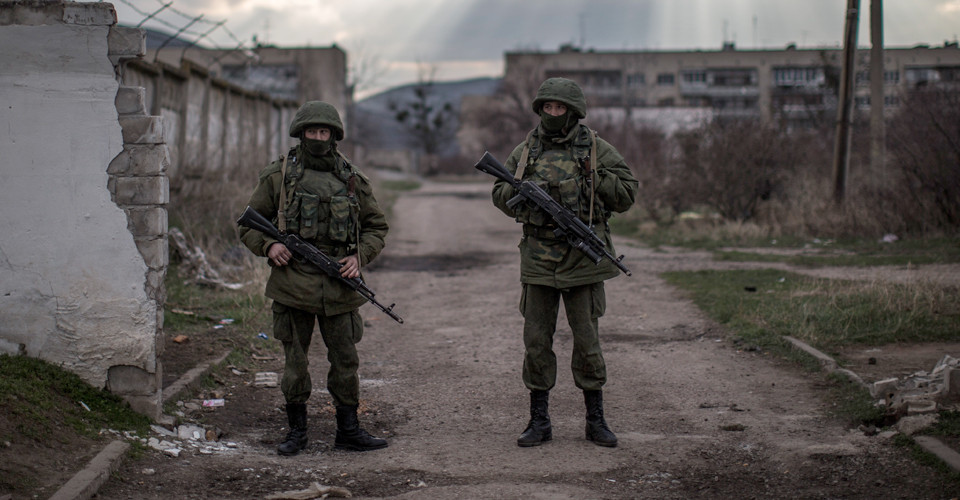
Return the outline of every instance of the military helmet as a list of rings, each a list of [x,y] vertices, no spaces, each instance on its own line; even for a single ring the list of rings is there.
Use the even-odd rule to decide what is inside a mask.
[[[586,101],[582,90],[578,84],[571,80],[566,78],[554,77],[546,80],[542,83],[532,104],[532,109],[538,115],[544,103],[551,101],[557,101],[566,105],[580,119],[585,118],[586,114]]]
[[[291,137],[299,138],[304,129],[313,126],[325,126],[331,128],[334,136],[337,141],[343,140],[344,134],[344,128],[339,114],[335,107],[325,102],[319,101],[308,101],[299,108],[290,124],[289,133]]]

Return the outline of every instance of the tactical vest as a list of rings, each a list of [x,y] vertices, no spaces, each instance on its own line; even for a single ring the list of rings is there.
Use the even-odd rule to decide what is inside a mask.
[[[566,147],[559,149],[545,149],[536,129],[529,134],[518,164],[517,178],[530,181],[548,192],[552,198],[576,214],[588,225],[606,221],[610,214],[603,209],[602,202],[594,196],[593,183],[597,181],[591,156],[596,154],[595,142],[595,133],[586,126],[578,125],[579,131]],[[552,219],[542,211],[526,203],[517,206],[516,217],[519,222],[542,228],[550,228]]]
[[[343,156],[338,153],[336,166],[332,172],[304,168],[293,148],[287,158],[287,165],[284,177],[285,204],[283,210],[283,215],[287,232],[299,234],[301,238],[316,245],[322,250],[331,251],[338,256],[346,255],[355,249],[359,238],[359,205],[355,192],[356,173]]]

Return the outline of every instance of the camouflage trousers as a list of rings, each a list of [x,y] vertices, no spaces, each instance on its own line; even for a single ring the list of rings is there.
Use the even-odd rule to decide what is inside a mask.
[[[524,318],[523,338],[525,349],[522,379],[529,390],[551,390],[556,383],[557,362],[553,347],[553,340],[556,329],[560,299],[562,298],[569,326],[571,327],[574,345],[572,354],[571,367],[576,386],[583,390],[600,390],[606,381],[606,368],[598,338],[598,318],[603,315],[605,308],[605,295],[603,282],[563,289],[540,285],[524,284],[520,304],[520,311]]]
[[[282,341],[285,357],[284,372],[279,385],[287,403],[305,403],[313,390],[308,368],[308,353],[316,323],[318,327],[327,350],[327,356],[330,366],[327,376],[327,388],[337,405],[357,405],[359,401],[359,381],[358,374],[359,360],[356,345],[361,339],[363,331],[362,318],[357,310],[333,316],[318,315],[274,302],[272,307],[275,339]]]

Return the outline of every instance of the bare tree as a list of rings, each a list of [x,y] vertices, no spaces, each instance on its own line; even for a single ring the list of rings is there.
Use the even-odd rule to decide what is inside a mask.
[[[487,100],[485,105],[471,110],[461,117],[462,122],[476,129],[483,137],[487,149],[499,157],[505,158],[536,124],[538,120],[531,110],[531,105],[541,81],[539,67],[519,68],[512,72],[513,77],[505,79],[495,95]]]
[[[413,88],[413,99],[405,102],[391,102],[388,107],[394,114],[395,119],[406,127],[411,139],[411,146],[417,147],[421,151],[430,155],[438,154],[446,143],[453,140],[455,136],[456,112],[451,102],[444,102],[435,93],[435,79],[436,67],[419,64],[418,69],[418,82]]]

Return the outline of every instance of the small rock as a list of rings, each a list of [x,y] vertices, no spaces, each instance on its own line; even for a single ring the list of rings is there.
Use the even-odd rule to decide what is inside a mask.
[[[896,427],[898,431],[906,435],[912,435],[936,423],[938,419],[938,414],[924,414],[922,415],[915,415],[904,417],[897,422]]]

